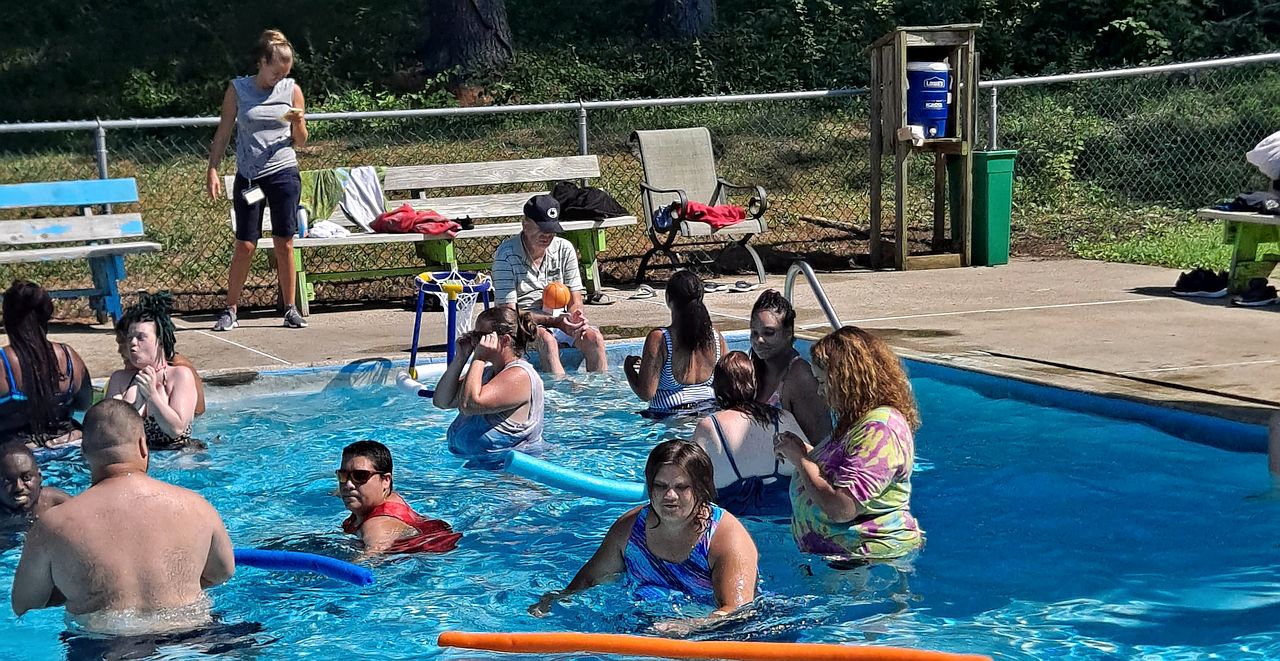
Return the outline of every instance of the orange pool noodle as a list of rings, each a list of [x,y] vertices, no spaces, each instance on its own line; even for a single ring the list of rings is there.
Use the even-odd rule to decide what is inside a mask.
[[[742,661],[992,661],[988,656],[886,647],[809,643],[746,642],[720,641],[690,641],[617,634],[598,634],[565,632],[543,633],[479,633],[447,631],[440,634],[438,642],[439,647],[454,647],[513,653],[600,653],[690,659],[728,659]]]
[[[543,307],[547,310],[554,310],[567,307],[571,300],[571,292],[563,283],[557,282],[552,282],[545,287],[543,291]]]

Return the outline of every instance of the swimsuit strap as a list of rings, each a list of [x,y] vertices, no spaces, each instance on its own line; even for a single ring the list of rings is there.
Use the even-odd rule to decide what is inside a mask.
[[[74,367],[71,355],[71,350],[68,345],[60,343],[65,357],[66,374],[69,382],[67,393],[68,396],[73,396],[75,392],[75,386]]]
[[[780,411],[777,409],[772,409],[770,410],[775,436],[780,433]],[[772,477],[782,479],[784,476],[780,474],[780,461],[775,454],[775,464]]]
[[[3,364],[7,384],[9,389],[8,398],[17,399],[26,399],[18,388],[7,353],[0,347],[0,360]]]
[[[714,414],[710,418],[721,446],[737,478],[741,480],[742,476],[737,466],[732,453],[728,445],[721,427]]]
[[[682,385],[675,379],[673,369],[673,359],[674,355],[673,344],[669,330],[665,327],[661,329],[666,350],[666,357],[663,364],[662,372],[660,376],[660,390],[663,385],[670,384],[667,389],[678,389]],[[661,383],[664,380],[666,384]]]

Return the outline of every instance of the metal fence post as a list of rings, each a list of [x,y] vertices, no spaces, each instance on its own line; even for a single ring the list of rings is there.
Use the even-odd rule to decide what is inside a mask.
[[[588,145],[588,126],[587,111],[583,102],[580,99],[577,111],[577,116],[579,151],[580,156],[589,154]]]
[[[96,120],[98,124],[94,131],[95,154],[99,179],[109,179],[106,140],[106,129],[102,126],[100,118]],[[104,213],[112,213],[112,205],[107,203],[104,207]]]
[[[989,118],[987,148],[990,152],[997,149],[998,137],[998,88],[992,86],[989,105]]]
[[[578,142],[579,154],[584,156],[589,154],[588,141],[588,127],[587,110],[582,100],[579,100],[577,111]],[[588,185],[588,181],[585,179],[580,180],[579,185],[584,187]]]

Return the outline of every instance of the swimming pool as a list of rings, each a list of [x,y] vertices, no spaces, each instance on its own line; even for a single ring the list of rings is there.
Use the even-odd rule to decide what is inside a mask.
[[[927,543],[909,577],[880,567],[869,576],[835,572],[796,552],[784,521],[745,520],[760,550],[764,597],[752,616],[698,635],[702,638],[865,643],[984,653],[1001,659],[1076,658],[1264,658],[1280,656],[1280,582],[1274,571],[1280,534],[1280,502],[1249,498],[1269,487],[1262,457],[1188,442],[1138,423],[985,395],[951,381],[950,370],[920,366],[913,380],[926,424],[919,433],[913,509],[926,529]],[[228,623],[262,623],[258,632],[220,641],[228,658],[388,658],[490,658],[479,652],[438,651],[433,644],[440,630],[646,632],[652,619],[703,610],[681,602],[636,607],[622,589],[599,588],[535,620],[524,609],[545,591],[561,587],[587,558],[622,507],[547,489],[500,473],[464,471],[442,441],[452,415],[381,384],[378,369],[347,379],[319,372],[268,377],[244,388],[210,389],[210,412],[197,425],[197,435],[211,442],[209,454],[157,456],[152,474],[200,491],[223,513],[235,544],[351,555],[354,547],[336,529],[346,512],[331,494],[341,446],[360,437],[380,440],[395,453],[397,489],[421,512],[446,519],[466,535],[452,554],[390,557],[373,566],[378,583],[366,589],[307,575],[273,574],[243,567],[230,583],[212,590],[217,610]],[[548,438],[557,445],[545,458],[592,473],[637,481],[648,447],[683,429],[644,421],[633,414],[639,406],[616,374],[547,382]],[[61,610],[36,612],[19,621],[0,608],[0,658],[63,658]],[[47,469],[46,482],[77,492],[88,482],[79,462],[60,462]],[[155,658],[189,658],[202,647],[189,643],[159,650]],[[19,550],[0,553],[0,576],[12,577]]]

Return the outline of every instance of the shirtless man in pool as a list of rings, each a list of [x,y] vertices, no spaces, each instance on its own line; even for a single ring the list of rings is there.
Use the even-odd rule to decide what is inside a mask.
[[[13,582],[12,608],[19,616],[30,610],[61,605],[86,630],[103,633],[152,633],[194,628],[210,623],[209,602],[202,589],[225,582],[235,571],[231,542],[218,512],[198,494],[146,476],[149,456],[142,419],[129,403],[105,399],[85,415],[82,452],[91,472],[92,487],[44,514],[29,532]]]

